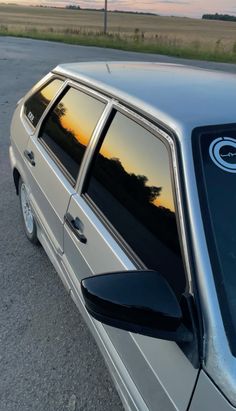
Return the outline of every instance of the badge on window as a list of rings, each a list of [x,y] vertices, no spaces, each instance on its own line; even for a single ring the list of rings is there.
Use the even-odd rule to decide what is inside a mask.
[[[210,145],[209,149],[209,153],[212,160],[217,166],[225,171],[232,173],[236,173],[236,139],[228,137],[222,137],[215,139]]]

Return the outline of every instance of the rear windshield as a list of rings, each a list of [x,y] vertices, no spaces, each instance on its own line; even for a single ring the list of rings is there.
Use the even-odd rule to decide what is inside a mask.
[[[209,127],[200,131],[194,132],[193,146],[195,159],[195,166],[203,217],[210,256],[223,318],[232,353],[236,355],[235,339],[236,333],[236,125],[231,126],[219,127],[215,128]]]

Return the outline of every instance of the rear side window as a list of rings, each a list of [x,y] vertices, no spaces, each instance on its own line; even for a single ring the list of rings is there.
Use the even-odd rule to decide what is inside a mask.
[[[101,211],[114,234],[124,240],[131,252],[135,252],[136,256],[149,268],[158,271],[164,275],[179,298],[185,289],[185,273],[182,260],[176,221],[176,213],[173,196],[170,164],[168,151],[163,141],[135,122],[120,113],[116,113],[92,165],[90,180],[86,183],[85,194],[86,198],[94,204],[96,210]]]
[[[97,123],[105,107],[105,103],[85,93],[73,88],[69,88],[64,95],[56,104],[47,116],[42,126],[38,136],[41,141],[62,170],[66,175],[74,181],[76,180],[85,150],[88,144]]]
[[[25,102],[25,114],[33,126],[36,127],[41,117],[48,105],[57,93],[63,82],[62,80],[56,79],[54,80],[53,80],[45,86],[35,93]]]

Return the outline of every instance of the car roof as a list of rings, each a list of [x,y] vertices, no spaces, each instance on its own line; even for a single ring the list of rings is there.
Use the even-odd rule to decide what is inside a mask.
[[[111,95],[119,100],[127,102],[138,109],[143,111],[167,125],[183,136],[190,133],[188,132],[198,126],[232,123],[236,122],[235,110],[236,104],[236,75],[234,74],[181,65],[158,63],[128,62],[91,62],[87,63],[77,63],[63,64],[56,67],[53,72],[79,81],[107,94]]]

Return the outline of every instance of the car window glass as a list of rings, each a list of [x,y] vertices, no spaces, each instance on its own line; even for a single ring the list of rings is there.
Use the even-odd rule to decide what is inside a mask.
[[[92,166],[90,178],[86,185],[86,194],[101,211],[126,242],[147,267],[161,272],[167,279],[175,291],[177,296],[181,295],[185,288],[185,278],[177,229],[175,207],[173,197],[168,150],[162,141],[145,129],[121,113],[117,113],[114,118]]]
[[[104,103],[74,88],[70,88],[48,115],[40,130],[39,137],[44,143],[54,157],[58,160],[59,166],[75,180],[76,180],[85,150],[95,127],[105,107]]]
[[[57,93],[63,82],[62,80],[56,79],[55,79],[35,93],[25,102],[25,113],[27,117],[34,127],[36,127],[41,117],[48,105]]]

